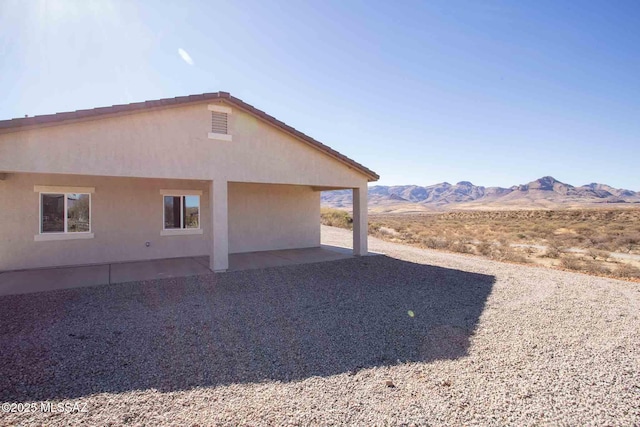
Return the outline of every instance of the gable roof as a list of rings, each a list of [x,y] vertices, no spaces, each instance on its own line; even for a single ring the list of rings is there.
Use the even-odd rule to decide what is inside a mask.
[[[335,159],[360,172],[367,176],[369,182],[378,180],[380,175],[335,150],[247,103],[225,92],[216,92],[155,100],[90,109],[13,119],[0,121],[0,134],[19,131],[43,126],[60,124],[105,116],[127,114],[153,109],[169,107],[214,100],[221,100],[238,108],[278,128]]]

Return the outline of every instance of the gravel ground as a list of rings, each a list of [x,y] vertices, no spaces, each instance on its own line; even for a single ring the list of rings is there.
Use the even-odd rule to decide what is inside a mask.
[[[540,268],[500,263],[470,256],[436,252],[370,239],[370,249],[387,255],[332,262],[177,279],[64,290],[0,298],[0,402],[28,403],[35,413],[0,413],[0,425],[23,425],[306,425],[310,424],[419,425],[640,425],[640,284]],[[323,243],[344,245],[352,236],[345,230],[323,227]],[[72,413],[40,411],[42,402],[67,404]]]

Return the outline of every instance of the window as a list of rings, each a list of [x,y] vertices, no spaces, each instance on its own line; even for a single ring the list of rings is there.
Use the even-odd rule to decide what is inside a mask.
[[[232,112],[231,108],[217,104],[215,105],[209,105],[208,109],[211,113],[211,124],[210,131],[208,135],[209,139],[215,139],[231,141],[232,137],[229,130],[229,117]]]
[[[59,187],[35,185],[32,190],[38,194],[40,209],[38,232],[34,237],[34,241],[59,240],[90,239],[94,237],[91,231],[91,196],[96,190],[92,187]]]
[[[200,195],[163,195],[164,205],[164,230],[200,229]]]
[[[90,194],[76,193],[40,193],[41,214],[40,217],[40,234],[53,233],[90,233],[91,229],[90,222],[91,198]]]
[[[162,228],[160,232],[160,236],[172,236],[204,234],[200,224],[200,202],[202,194],[202,190],[166,189],[161,189],[160,193],[162,196]]]
[[[39,216],[38,233],[34,237],[35,241],[90,239],[95,238],[92,232],[91,219],[92,211],[91,207],[92,195],[96,189],[91,187],[41,186],[35,185],[34,192],[38,193],[39,203]]]

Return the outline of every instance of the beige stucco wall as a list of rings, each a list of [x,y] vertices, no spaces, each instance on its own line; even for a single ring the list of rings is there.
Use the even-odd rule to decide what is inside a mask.
[[[320,246],[320,192],[313,192],[310,187],[302,186],[271,185],[236,183],[229,183],[229,252],[234,253],[280,249],[315,247]]]
[[[202,217],[208,217],[208,184],[195,181],[128,179],[77,176],[10,174],[5,181],[0,181],[0,200],[5,201],[1,207],[2,219],[0,223],[0,271],[5,270],[51,266],[72,265],[201,255],[209,253],[209,224],[201,219],[203,234],[183,236],[160,236],[163,218],[161,189],[183,189],[202,190],[201,203]],[[95,187],[95,192],[92,196],[91,229],[96,236],[92,239],[36,242],[33,237],[39,233],[39,194],[34,191],[34,185]],[[147,241],[152,244],[148,247],[144,246]]]
[[[275,127],[235,107],[229,117],[229,127],[233,141],[209,140],[211,114],[207,107],[210,103],[201,103],[79,122],[11,133],[0,133],[0,172],[62,173],[87,175],[220,180],[243,182],[292,184],[353,188],[366,184],[367,178],[361,173],[315,149]]]
[[[29,268],[193,256],[209,255],[211,251],[209,209],[209,182],[196,180],[135,179],[107,177],[12,173],[4,180],[0,180],[0,244],[0,271]],[[234,252],[316,246],[320,245],[319,226],[319,194],[308,187],[251,185],[229,183],[229,230],[230,250]],[[95,235],[93,239],[35,242],[34,237],[39,231],[39,194],[34,191],[34,185],[96,187],[92,198],[91,227]],[[201,235],[161,236],[163,207],[161,189],[201,190]],[[144,246],[146,241],[152,244],[148,247]]]

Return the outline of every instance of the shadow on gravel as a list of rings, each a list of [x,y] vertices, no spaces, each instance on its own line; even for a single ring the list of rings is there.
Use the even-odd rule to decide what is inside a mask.
[[[378,256],[323,263],[186,278],[0,297],[0,401],[21,402],[36,400],[74,398],[102,392],[114,393],[153,388],[163,391],[183,390],[195,387],[266,381],[292,381],[313,377],[356,372],[360,369],[409,362],[460,358],[467,354],[470,340],[494,282],[493,276],[410,263],[383,256]]]

